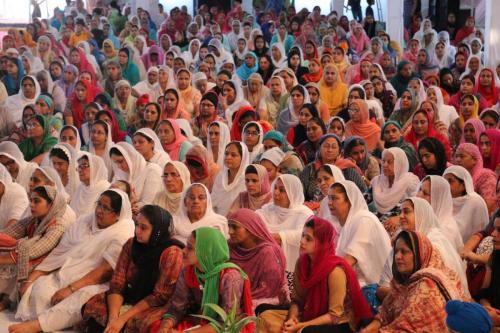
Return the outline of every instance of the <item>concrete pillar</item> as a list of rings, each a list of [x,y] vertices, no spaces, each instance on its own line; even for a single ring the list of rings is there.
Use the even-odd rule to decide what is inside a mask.
[[[403,11],[404,7],[403,0],[393,0],[389,1],[382,1],[382,6],[386,6],[386,10],[384,12],[388,14],[384,18],[387,24],[386,28],[386,32],[390,35],[391,39],[397,41],[400,45],[402,49],[405,47],[404,40],[404,24]]]
[[[495,72],[496,67],[500,62],[500,21],[497,16],[500,11],[500,1],[496,0],[486,0],[485,16],[485,48],[484,52],[485,56],[485,62],[486,66],[490,68]]]

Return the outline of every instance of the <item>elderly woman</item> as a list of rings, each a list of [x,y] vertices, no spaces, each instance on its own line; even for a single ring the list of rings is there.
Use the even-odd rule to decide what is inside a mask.
[[[396,238],[393,258],[394,264],[392,269],[394,278],[391,283],[391,290],[383,302],[380,312],[372,323],[361,331],[362,333],[381,332],[399,332],[411,329],[428,332],[447,332],[445,305],[448,299],[465,300],[464,290],[456,273],[445,265],[439,250],[432,245],[428,238],[418,232],[410,231],[403,231]]]
[[[0,257],[1,272],[0,277],[0,292],[2,296],[0,309],[6,309],[12,300],[16,300],[18,289],[18,282],[20,282],[21,292],[30,283],[29,274],[50,252],[57,244],[63,235],[66,228],[74,222],[74,218],[68,219],[63,217],[67,207],[65,200],[57,191],[55,187],[47,186],[37,186],[30,195],[31,211],[27,217],[12,225],[2,230],[2,253]]]
[[[257,164],[249,164],[245,170],[245,181],[246,191],[241,192],[235,200],[230,208],[228,216],[241,208],[245,208],[255,210],[259,209],[264,205],[271,201],[272,197],[271,187],[268,174],[266,169],[264,166]]]
[[[197,183],[193,183],[187,188],[182,197],[178,213],[174,215],[175,237],[185,243],[193,231],[201,227],[210,227],[218,229],[225,235],[227,235],[227,220],[225,217],[215,213],[212,207],[212,199],[209,191],[203,184]]]
[[[37,332],[44,331],[48,332],[60,330],[71,327],[82,320],[81,308],[93,296],[106,291],[108,287],[107,282],[116,266],[123,244],[134,234],[134,223],[132,219],[131,206],[127,196],[124,192],[117,190],[106,190],[99,198],[96,204],[95,213],[83,216],[67,230],[58,245],[28,277],[28,282],[21,291],[22,297],[16,313],[16,318],[23,320],[21,324],[12,325],[9,329],[13,332]]]
[[[376,158],[369,153],[366,143],[364,139],[358,136],[352,136],[344,141],[343,145],[344,149],[344,156],[349,159],[353,160],[363,173],[363,176],[368,186],[369,182],[376,176],[380,175],[380,167],[378,162]]]
[[[175,119],[165,119],[160,122],[156,131],[163,148],[169,155],[172,160],[183,161],[185,160],[185,156],[187,152],[192,146],[192,145],[184,135],[182,135],[180,128]]]
[[[377,146],[381,131],[379,126],[377,124],[370,121],[368,106],[365,100],[360,99],[356,99],[351,102],[349,108],[350,120],[346,124],[346,138],[354,135],[362,137],[365,141],[368,149],[370,151],[374,150]]]
[[[416,150],[411,144],[405,141],[403,135],[402,130],[402,126],[396,121],[387,121],[382,128],[381,135],[382,143],[382,147],[378,147],[373,153],[378,159],[382,159],[382,151],[387,148],[396,147],[402,149],[405,153],[409,163],[409,170],[413,170],[417,164],[418,160]]]
[[[304,87],[300,85],[296,85],[291,89],[288,107],[281,111],[278,116],[276,125],[276,129],[280,132],[285,135],[287,134],[289,129],[294,126],[298,124],[298,118],[303,105],[310,102],[308,91]]]
[[[27,134],[27,138],[22,141],[19,145],[19,148],[24,155],[24,159],[32,162],[39,163],[45,158],[46,153],[57,143],[57,139],[50,135],[50,128],[48,119],[40,115],[36,115],[28,121],[27,127],[28,129]]]
[[[137,227],[135,231],[135,236],[126,242],[121,252],[110,282],[110,287],[107,292],[98,294],[89,300],[82,309],[83,315],[87,328],[92,331],[97,330],[97,328],[109,330],[115,329],[128,331],[149,332],[149,326],[163,315],[165,305],[173,294],[177,280],[182,268],[182,254],[183,244],[173,238],[173,225],[172,216],[165,210],[159,206],[147,205],[142,207],[137,218]],[[126,305],[131,306],[124,313],[121,308]]]
[[[288,290],[285,273],[286,261],[283,251],[273,238],[260,216],[250,209],[245,208],[241,208],[230,214],[228,219],[229,227],[229,244],[231,261],[243,269],[249,276],[251,286],[253,305],[254,310],[257,306],[264,303],[277,305],[288,302]]]
[[[31,162],[27,162],[24,157],[18,146],[14,143],[9,141],[4,142],[0,143],[0,163],[3,164],[12,177],[12,180],[23,187],[28,191],[30,178],[33,172],[38,166],[36,163]]]
[[[181,204],[181,198],[184,193],[191,184],[189,170],[183,163],[176,161],[170,161],[165,164],[163,168],[162,180],[163,182],[163,187],[156,195],[152,203],[163,208],[173,215],[178,214]]]
[[[247,86],[243,87],[244,98],[247,100],[254,109],[258,109],[257,108],[260,102],[269,92],[269,88],[265,86],[261,75],[257,73],[250,74],[247,84]]]

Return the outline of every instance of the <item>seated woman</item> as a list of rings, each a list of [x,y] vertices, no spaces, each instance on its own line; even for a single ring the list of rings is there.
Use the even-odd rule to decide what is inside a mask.
[[[78,175],[77,164],[78,152],[74,149],[69,144],[65,143],[61,143],[56,145],[50,150],[49,155],[49,160],[48,165],[53,168],[57,171],[65,188],[66,193],[71,197],[73,196],[76,190],[80,183]]]
[[[437,218],[438,224],[440,229],[455,248],[457,252],[461,251],[464,245],[457,223],[453,215],[453,201],[449,183],[443,177],[431,175],[432,176],[427,176],[421,181],[419,191],[416,196],[425,200],[430,204]]]
[[[450,185],[450,189],[453,200],[453,214],[459,229],[464,243],[475,233],[481,230],[487,225],[489,220],[488,211],[485,200],[479,194],[475,192],[471,175],[466,169],[460,166],[450,166],[445,171],[443,175]]]
[[[332,223],[338,235],[340,231],[341,227],[336,219],[331,219],[331,213],[329,207],[329,202],[328,193],[331,186],[336,182],[346,180],[341,170],[337,167],[333,165],[329,164],[323,164],[319,169],[317,173],[317,183],[323,197],[320,202],[319,212],[316,215],[321,218],[332,221]]]
[[[0,140],[2,141],[11,141],[18,144],[22,141],[28,137],[28,122],[36,113],[36,106],[33,104],[29,104],[23,107],[21,121],[19,125],[17,125],[8,132],[2,134],[7,135]]]
[[[110,184],[107,179],[108,175],[108,171],[105,166],[103,161],[100,157],[87,153],[83,153],[77,162],[78,166],[77,167],[80,183],[71,197],[70,206],[74,211],[77,217],[79,217],[93,212],[95,202],[99,197],[102,192],[109,188]]]
[[[419,178],[409,171],[408,166],[408,161],[405,154],[402,149],[394,147],[393,148],[385,149],[382,154],[382,174],[372,179],[371,186],[374,208],[383,221],[388,223],[385,227],[391,232],[397,227],[388,219],[392,217],[397,210],[400,202],[405,199],[416,194],[419,182]]]
[[[307,89],[300,85],[297,85],[292,88],[290,92],[290,96],[288,105],[285,109],[281,110],[278,116],[276,126],[276,130],[280,132],[284,135],[287,135],[289,129],[298,124],[298,118],[301,110],[304,104],[310,103],[309,95]]]
[[[193,230],[203,227],[212,227],[220,230],[225,235],[227,235],[227,221],[226,217],[215,213],[212,207],[212,201],[210,193],[204,185],[199,183],[192,183],[183,194],[180,209],[176,215],[174,215],[175,237],[185,243]]]
[[[20,185],[13,182],[11,176],[5,167],[0,163],[0,230],[17,223],[21,218],[26,209],[30,206],[29,199],[25,189]]]
[[[480,149],[483,160],[484,167],[496,172],[500,167],[500,129],[492,128],[493,129],[488,129],[480,135],[478,145]]]
[[[393,121],[387,121],[382,128],[381,139],[381,147],[379,147],[373,151],[373,155],[379,159],[383,158],[382,157],[382,151],[389,148],[396,147],[402,149],[405,153],[407,157],[409,164],[409,170],[412,171],[418,163],[417,154],[415,148],[409,143],[404,140],[403,134],[401,129],[401,125],[397,122]]]
[[[62,128],[59,135],[59,143],[67,143],[71,146],[77,151],[80,151],[82,147],[81,139],[80,138],[80,134],[77,128],[72,125],[66,125],[62,127]]]
[[[319,143],[321,139],[327,132],[326,126],[320,118],[313,117],[307,121],[306,128],[306,140],[302,141],[299,145],[295,147],[295,150],[301,159],[304,164],[306,165],[314,161],[320,148]]]
[[[435,138],[425,138],[419,143],[418,150],[418,158],[420,162],[416,166],[412,172],[421,179],[429,175],[435,175],[442,176],[444,172],[447,167],[452,166],[449,162],[445,151],[445,147],[442,142]]]
[[[189,331],[193,333],[213,332],[215,330],[209,324],[203,323],[188,315],[195,311],[211,318],[217,318],[217,314],[205,304],[217,304],[227,312],[232,308],[235,301],[239,304],[236,315],[242,315],[249,316],[253,315],[250,282],[246,274],[236,265],[229,262],[230,255],[228,246],[223,234],[215,229],[203,227],[195,231],[191,232],[184,253],[183,261],[184,265],[169,306],[161,321],[157,321],[151,326],[150,333],[168,332],[175,328],[174,332],[179,332],[198,324],[202,325]],[[251,333],[255,330],[253,324],[248,324],[240,331],[244,333]]]
[[[300,175],[300,178],[304,188],[304,193],[306,201],[320,202],[322,196],[316,182],[317,172],[321,165],[326,164],[330,164],[339,167],[344,175],[345,179],[351,180],[357,184],[363,192],[366,190],[366,186],[363,180],[361,171],[353,161],[342,158],[342,144],[339,138],[333,134],[324,134],[318,143],[319,148],[316,160],[308,164],[304,169]]]
[[[219,173],[220,169],[218,165],[214,161],[211,154],[209,152],[204,146],[200,145],[196,145],[189,149],[186,155],[185,165],[186,165],[189,171],[191,179],[191,182],[195,182],[200,183],[206,186],[209,191],[211,191],[213,187],[216,178]]]
[[[355,273],[347,261],[335,254],[335,230],[329,221],[314,217],[305,222],[300,243],[302,253],[295,266],[294,288],[291,305],[288,310],[270,310],[261,312],[259,326],[260,332],[268,333],[291,332],[336,332],[340,333],[349,332],[355,332],[362,321],[369,320],[372,316],[370,308],[367,303],[362,292]]]
[[[363,173],[363,177],[368,187],[371,180],[376,176],[380,175],[380,166],[376,158],[372,156],[367,147],[366,143],[364,139],[358,136],[352,136],[343,141],[344,155],[345,157],[354,161],[359,168]]]
[[[0,163],[4,165],[7,170],[10,174],[14,182],[21,185],[27,192],[29,188],[29,183],[31,175],[38,166],[35,162],[27,162],[24,157],[18,146],[14,143],[9,141],[5,141],[0,143]]]
[[[192,145],[184,135],[182,135],[180,128],[175,119],[165,119],[160,122],[156,131],[161,143],[163,148],[168,154],[172,160],[180,161],[184,161],[186,153],[192,146]]]
[[[167,210],[170,214],[174,215],[178,213],[181,205],[181,199],[184,193],[191,184],[189,170],[183,163],[176,161],[170,161],[165,164],[162,176],[163,186],[161,190],[157,192],[153,201],[153,205],[157,205]]]
[[[348,263],[352,266],[356,274],[361,287],[364,287],[379,282],[383,269],[384,264],[391,250],[391,245],[389,237],[383,226],[375,215],[370,212],[361,192],[353,182],[347,181],[337,181],[330,187],[329,194],[329,206],[333,221],[338,222],[341,228],[336,251],[338,255],[346,259]]]
[[[161,168],[155,164],[147,163],[141,155],[129,144],[124,142],[116,143],[110,150],[109,155],[113,162],[113,168],[114,176],[113,180],[124,180],[130,183],[137,198],[137,204],[139,208],[146,204],[150,204],[161,187]]]
[[[17,223],[3,229],[1,234],[2,242],[2,252],[0,256],[0,266],[2,273],[0,277],[0,293],[2,297],[0,306],[0,310],[4,310],[13,301],[17,298],[18,282],[22,287],[31,281],[28,276],[33,269],[43,260],[58,243],[67,227],[73,223],[75,219],[67,219],[63,218],[67,205],[63,198],[54,187],[46,186],[39,186],[34,189],[30,196],[30,202],[31,214]]]
[[[365,100],[359,99],[354,99],[349,105],[349,110],[350,120],[346,124],[346,138],[354,135],[362,137],[365,141],[368,149],[370,151],[374,150],[377,146],[379,139],[381,131],[379,126],[375,123],[370,121],[370,117],[369,112],[368,105]]]
[[[274,239],[258,214],[246,208],[241,208],[230,214],[228,219],[229,229],[229,243],[231,262],[237,264],[241,269],[247,273],[251,284],[252,300],[254,309],[261,304],[271,304],[275,305],[287,303],[289,301],[287,281],[285,276],[286,260],[283,251]]]
[[[477,145],[468,143],[461,143],[458,147],[455,153],[454,160],[455,164],[464,167],[471,174],[475,191],[483,198],[487,205],[489,212],[493,212],[497,207],[496,194],[496,189],[497,175],[490,169],[483,167],[483,162],[481,154]]]
[[[396,237],[393,258],[393,277],[389,294],[385,297],[379,313],[373,322],[361,331],[361,333],[383,332],[392,333],[408,331],[423,332],[447,332],[445,305],[449,299],[466,300],[459,278],[456,273],[445,265],[439,251],[431,243],[428,238],[418,232],[410,231],[403,231]]]
[[[225,156],[224,151],[226,146],[230,141],[230,131],[228,125],[221,121],[215,121],[210,123],[208,127],[208,132],[207,149],[209,153],[213,155],[213,162],[214,160],[221,169],[224,165],[224,160]]]
[[[405,135],[411,123],[410,119],[413,114],[417,109],[421,101],[419,99],[418,92],[408,88],[405,89],[400,98],[400,106],[393,111],[388,119],[388,120],[393,121],[399,123],[403,133]]]
[[[96,204],[95,213],[83,216],[66,231],[61,241],[50,254],[29,276],[21,291],[22,297],[17,309],[16,318],[25,322],[8,327],[10,331],[20,333],[50,332],[69,328],[82,321],[81,308],[93,296],[108,290],[108,282],[116,265],[123,245],[134,233],[134,223],[132,219],[131,207],[127,195],[119,190],[107,190],[101,194]]]
[[[157,164],[160,168],[170,161],[170,156],[165,152],[157,135],[152,129],[146,128],[141,128],[134,133],[133,139],[133,143],[134,147],[144,158],[148,162]]]
[[[262,143],[264,134],[263,126],[257,121],[250,121],[244,125],[242,132],[242,137],[241,141],[246,145],[249,152],[249,162],[251,163],[255,162],[257,157],[264,151],[264,147]]]
[[[228,216],[241,208],[247,208],[254,211],[261,208],[264,205],[271,201],[272,197],[271,188],[268,174],[266,169],[264,166],[257,164],[251,164],[246,167],[245,172],[245,183],[246,191],[241,192],[234,201],[229,211]]]
[[[49,166],[43,166],[41,167],[37,167],[33,172],[30,179],[27,194],[28,192],[28,198],[35,188],[39,186],[46,186],[44,185],[55,187],[58,193],[58,194],[62,195],[66,203],[69,203],[70,199],[69,195],[66,192],[59,175],[56,170]],[[69,213],[73,215],[73,219],[76,219],[76,215],[70,206],[67,206],[66,213],[70,212]],[[26,217],[30,211],[29,206],[22,217]]]
[[[53,137],[49,132],[50,128],[48,121],[44,116],[38,115],[34,115],[28,122],[27,126],[28,130],[27,134],[27,138],[20,142],[19,147],[24,156],[25,160],[37,163],[39,164],[44,158],[46,154],[57,142],[57,138]]]
[[[147,205],[142,207],[137,217],[137,225],[135,231],[135,237],[128,240],[123,247],[111,279],[109,290],[94,296],[85,304],[82,310],[85,325],[90,332],[106,330],[148,332],[149,326],[155,321],[160,319],[165,310],[166,305],[174,292],[176,283],[182,268],[182,250],[185,246],[173,237],[173,225],[172,216],[161,207],[153,205]]]
[[[297,176],[285,174],[278,177],[273,183],[272,191],[273,195],[273,201],[265,205],[260,209],[256,211],[263,220],[276,241],[281,245],[285,254],[287,263],[287,272],[294,272],[294,264],[299,255],[299,248],[301,228],[303,227],[305,220],[314,214],[309,208],[304,205],[304,198],[302,184]]]
[[[480,136],[486,129],[482,121],[478,118],[471,118],[466,121],[462,130],[462,136],[460,140],[460,143],[467,142],[467,143],[478,144],[479,142],[479,138]]]
[[[298,119],[298,123],[294,126],[289,129],[286,136],[286,140],[294,147],[298,147],[303,141],[307,140],[307,122],[313,118],[319,118],[319,114],[317,108],[310,103],[305,103],[301,108],[299,112]]]
[[[245,170],[249,163],[249,155],[248,150],[245,144],[239,141],[232,141],[225,147],[225,156],[224,167],[217,175],[211,192],[213,201],[214,211],[226,217],[232,204],[241,192],[245,191]]]

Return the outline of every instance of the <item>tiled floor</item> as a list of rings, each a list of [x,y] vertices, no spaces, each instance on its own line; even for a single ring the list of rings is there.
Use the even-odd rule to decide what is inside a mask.
[[[0,333],[8,333],[8,326],[16,322],[14,319],[14,314],[15,313],[3,311],[5,312],[0,312]],[[65,330],[64,333],[77,333],[77,331],[69,330]]]

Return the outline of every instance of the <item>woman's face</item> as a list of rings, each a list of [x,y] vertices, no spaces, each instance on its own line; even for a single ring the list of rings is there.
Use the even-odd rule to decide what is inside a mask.
[[[246,127],[244,132],[243,139],[244,142],[250,150],[254,150],[253,149],[258,143],[260,134],[258,129],[257,126],[255,126],[251,125]]]
[[[437,166],[437,162],[435,154],[423,147],[419,148],[419,153],[420,159],[425,168],[430,169],[435,169]]]
[[[230,144],[232,145],[227,146],[225,150],[225,154],[224,163],[227,168],[231,170],[238,170],[241,164],[242,157],[236,145],[234,144]]]
[[[324,72],[324,79],[327,84],[332,84],[336,82],[337,80],[337,74],[334,68],[330,67],[328,67]]]
[[[317,174],[316,180],[321,192],[325,197],[326,195],[327,197],[330,186],[336,181],[334,177],[329,173],[321,169]]]
[[[431,183],[430,179],[425,179],[422,183],[420,188],[416,196],[425,200],[430,204],[431,204]]]
[[[196,242],[195,238],[191,235],[190,235],[187,241],[186,246],[183,250],[183,265],[186,266],[197,266],[198,264],[198,260],[196,254],[195,247],[196,249]]]
[[[470,154],[465,152],[466,151],[459,150],[455,153],[454,160],[454,164],[462,166],[470,172],[473,169],[477,162]]]
[[[290,58],[290,65],[294,68],[298,67],[300,64],[300,56],[296,54],[294,55]]]
[[[100,229],[105,228],[113,224],[117,221],[118,216],[119,215],[112,210],[112,203],[111,198],[106,195],[101,195],[96,204],[95,213],[95,217],[98,225]]]
[[[326,138],[321,145],[320,149],[320,153],[321,159],[323,163],[330,163],[335,162],[338,157],[340,154],[340,149],[339,144],[335,138]]]
[[[371,83],[366,83],[363,87],[365,90],[367,100],[368,99],[370,99],[374,97],[375,90],[374,89],[374,85]]]
[[[261,57],[259,61],[259,66],[261,70],[265,71],[269,69],[270,65],[270,63],[266,57]]]
[[[290,201],[284,185],[281,179],[277,179],[275,185],[273,195],[273,203],[277,206],[283,208],[289,208],[290,204]]]
[[[480,60],[475,57],[471,57],[471,58],[469,62],[469,68],[470,68],[472,72],[476,73],[479,68],[480,65],[479,61]]]
[[[167,163],[164,168],[162,177],[165,188],[169,193],[181,193],[183,189],[183,183],[179,173],[172,163]]]
[[[437,95],[434,89],[428,89],[427,92],[427,98],[431,101],[435,103],[437,103]]]
[[[296,109],[301,107],[304,103],[304,95],[297,90],[294,90],[291,94],[291,98],[293,107],[296,108]]]
[[[183,71],[184,72],[179,73],[177,80],[178,82],[178,87],[180,90],[184,90],[188,88],[190,84],[190,78],[189,74]]]
[[[28,137],[33,138],[39,138],[43,137],[44,131],[44,130],[42,126],[35,118],[31,118],[28,122],[27,126],[28,132],[27,130]]]
[[[461,103],[460,108],[460,112],[464,120],[468,120],[473,115],[474,111],[474,101],[470,98],[464,98]]]
[[[425,51],[421,50],[422,51],[419,51],[417,58],[419,64],[422,65],[426,63],[427,59],[427,55]]]
[[[77,84],[75,88],[75,92],[76,96],[79,101],[85,101],[86,99],[87,94],[87,90],[85,86],[86,85],[81,84]]]
[[[318,142],[323,134],[323,130],[320,125],[318,125],[316,121],[310,121],[307,123],[306,132],[307,138],[312,142]]]
[[[461,82],[460,86],[460,90],[462,94],[472,94],[474,89],[474,85],[472,81],[469,79],[463,79]]]
[[[320,68],[319,64],[313,61],[312,61],[310,62],[309,63],[309,72],[313,74],[315,74],[319,72]]]
[[[174,56],[171,54],[167,54],[165,57],[165,63],[168,67],[172,68],[173,66],[174,60]]]
[[[314,233],[313,229],[308,227],[304,227],[303,230],[300,242],[300,253],[306,255],[314,255],[316,247],[316,240],[314,237]]]
[[[480,85],[486,87],[491,86],[493,79],[492,73],[491,72],[487,70],[482,70],[484,71],[481,71],[479,79],[480,81]]]
[[[208,138],[212,147],[217,148],[218,148],[220,137],[220,127],[217,125],[213,125],[209,127],[208,134]]]
[[[488,136],[484,134],[480,136],[480,143],[479,145],[483,158],[490,158],[491,156],[491,142]]]
[[[251,79],[249,80],[248,81],[248,87],[250,92],[254,93],[258,92],[262,85],[261,81],[255,79]]]
[[[497,126],[497,122],[492,116],[488,115],[483,115],[481,119],[486,129],[495,129]]]
[[[349,105],[349,109],[348,109],[351,120],[355,123],[360,123],[362,120],[361,112],[360,108],[357,104],[353,103]]]
[[[130,172],[130,169],[128,164],[124,156],[113,154],[111,155],[111,159],[116,166],[122,171],[128,173]]]
[[[394,260],[398,271],[401,275],[410,276],[414,271],[414,257],[413,253],[410,248],[401,238],[396,241],[394,252]]]
[[[341,138],[343,137],[344,133],[344,128],[340,120],[333,120],[330,124],[329,128],[328,129],[328,133],[332,133],[336,135]]]
[[[100,146],[106,143],[107,136],[106,132],[102,125],[98,124],[100,125],[96,125],[92,126],[91,133],[91,140],[94,146]]]
[[[394,167],[394,156],[390,153],[386,153],[382,159],[382,168],[383,174],[387,177],[393,177],[395,176]]]
[[[401,131],[395,125],[391,124],[390,124],[386,126],[383,133],[383,137],[384,141],[391,143],[397,142],[401,137]]]
[[[471,124],[469,123],[465,125],[464,130],[464,138],[465,142],[475,144],[477,143],[477,139],[474,126]]]
[[[32,192],[35,187],[47,185],[52,186],[54,186],[54,184],[48,180],[46,176],[41,170],[37,169],[36,169],[31,176],[29,182],[29,193],[33,193]]]
[[[42,99],[38,100],[36,102],[37,113],[44,116],[52,114],[52,111],[47,103]]]
[[[161,123],[158,129],[158,133],[157,133],[161,143],[163,146],[168,145],[174,142],[175,140],[175,133],[170,123]]]
[[[401,211],[399,216],[400,218],[400,222],[402,230],[407,231],[415,231],[416,227],[415,222],[415,216],[413,203],[409,200],[405,200],[402,205],[401,207]]]
[[[201,218],[205,215],[207,208],[207,195],[204,189],[200,185],[196,185],[191,187],[185,199],[185,203],[187,211],[190,216],[197,216]]]
[[[135,235],[138,242],[138,243],[143,244],[148,244],[150,239],[153,228],[152,224],[149,221],[145,216],[140,213],[137,216],[136,220],[135,231]]]
[[[312,115],[308,108],[302,108],[300,111],[298,119],[299,119],[299,124],[303,126],[307,126],[308,121],[312,118]]]
[[[154,143],[151,139],[151,141],[147,140],[144,136],[138,134],[133,137],[133,143],[134,147],[143,157],[148,156],[153,152],[154,147]]]
[[[444,57],[445,49],[445,45],[442,43],[438,43],[435,48],[436,55],[441,58],[443,55]]]
[[[261,183],[258,174],[254,173],[248,173],[246,174],[245,175],[245,183],[247,191],[250,196],[256,196],[260,194],[261,190]]]
[[[69,162],[56,156],[51,156],[50,159],[52,163],[53,168],[55,169],[62,179],[66,178],[68,174],[69,166]]]
[[[21,87],[22,87],[22,91],[25,97],[29,99],[31,99],[35,98],[36,90],[36,88],[34,82],[30,79],[23,79]]]
[[[84,158],[81,159],[77,161],[77,169],[80,181],[86,185],[87,187],[90,183],[90,167],[89,160]]]
[[[148,123],[153,123],[157,121],[159,116],[156,106],[151,104],[145,107],[144,116],[144,120]]]
[[[245,59],[245,63],[247,67],[252,68],[255,66],[256,60],[252,55],[248,54],[243,58]]]
[[[62,131],[61,130],[60,138],[60,142],[67,143],[73,147],[74,148],[76,148],[77,141],[77,137],[73,129],[71,128],[67,128]]]
[[[122,65],[122,66],[127,64],[128,60],[128,55],[124,52],[119,52],[118,57],[119,64]]]
[[[416,114],[415,115],[412,120],[412,127],[418,137],[423,137],[427,135],[429,127],[429,123],[427,117],[421,112],[420,112]]]
[[[411,92],[406,91],[402,94],[401,99],[401,108],[406,110],[411,108],[412,101],[412,97],[410,93]]]
[[[328,206],[332,215],[338,218],[344,218],[348,216],[351,206],[350,202],[347,197],[345,193],[340,190],[336,188],[330,188],[328,191]]]
[[[49,212],[52,206],[52,204],[50,203],[36,192],[32,192],[30,196],[30,203],[31,215],[36,218],[41,219],[46,216]]]
[[[167,112],[173,112],[176,110],[178,102],[178,100],[177,96],[173,93],[170,92],[166,94],[164,98],[164,105]]]
[[[223,95],[226,99],[227,104],[230,105],[235,101],[236,97],[236,92],[231,86],[226,84],[226,85],[223,86]]]
[[[377,55],[380,51],[381,50],[380,45],[378,42],[374,41],[372,42],[371,43],[371,49],[373,54]]]
[[[18,68],[16,64],[15,65],[12,61],[8,61],[7,64],[7,71],[10,76],[17,77],[18,72]]]
[[[76,51],[72,51],[70,54],[70,60],[71,64],[76,65],[78,65],[80,62],[80,56],[78,52]]]
[[[355,161],[357,165],[359,165],[365,160],[366,156],[366,150],[364,145],[358,145],[354,147],[351,150],[349,157]]]
[[[464,182],[451,173],[444,175],[444,177],[448,182],[450,186],[450,190],[451,192],[452,198],[455,198],[463,196],[465,192],[465,186]]]

